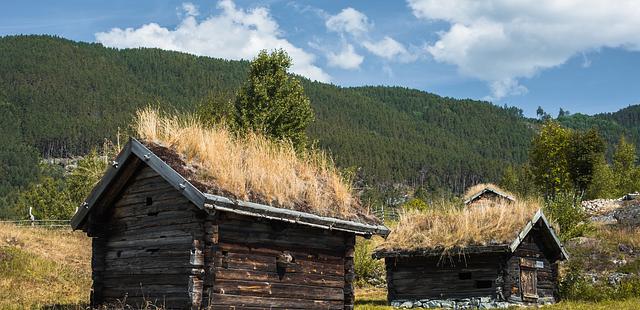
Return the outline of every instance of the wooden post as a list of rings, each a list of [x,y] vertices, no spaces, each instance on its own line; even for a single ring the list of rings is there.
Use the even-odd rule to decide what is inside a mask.
[[[354,263],[355,243],[356,239],[355,234],[350,234],[346,236],[345,241],[346,251],[345,249],[344,268],[345,281],[344,288],[344,309],[348,309],[350,310],[354,308],[355,296],[354,292],[353,281],[355,277],[354,268]]]
[[[92,237],[92,258],[91,262],[92,268],[92,286],[90,298],[90,303],[93,308],[98,308],[99,305],[103,303],[104,300],[102,292],[103,288],[103,280],[104,262],[105,248],[106,238],[102,237]]]
[[[392,258],[389,257],[385,258],[386,277],[387,285],[387,300],[389,304],[394,300],[395,300],[395,289],[393,283],[393,270],[396,263],[396,258]]]
[[[210,307],[213,301],[213,288],[215,281],[215,253],[217,249],[219,236],[218,218],[216,213],[206,218],[204,224],[205,235],[204,254],[204,267],[203,290],[203,302],[202,304],[203,308]]]

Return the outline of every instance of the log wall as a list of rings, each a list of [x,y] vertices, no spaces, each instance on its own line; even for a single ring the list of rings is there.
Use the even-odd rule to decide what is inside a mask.
[[[151,303],[169,308],[196,308],[200,306],[205,272],[204,242],[205,236],[203,212],[196,208],[178,191],[147,166],[142,166],[135,174],[113,205],[102,223],[95,223],[94,227],[102,227],[94,236],[93,247],[93,288],[92,300],[93,304],[108,303],[124,303],[135,306]]]
[[[460,298],[492,296],[496,297],[498,288],[497,283],[501,283],[503,274],[500,269],[501,263],[504,259],[503,255],[495,253],[477,254],[463,256],[448,257],[434,256],[386,258],[388,297],[389,301],[402,299],[417,300],[427,298]]]
[[[311,228],[305,226],[226,213],[220,213],[211,222],[216,224],[218,242],[206,257],[210,256],[214,260],[204,287],[211,292],[206,303],[213,309],[297,308],[302,309],[349,309],[353,307],[353,251],[354,235],[333,231]]]

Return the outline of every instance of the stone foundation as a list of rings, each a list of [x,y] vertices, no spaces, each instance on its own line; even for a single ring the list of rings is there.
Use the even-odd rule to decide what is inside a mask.
[[[391,307],[408,309],[413,308],[427,308],[460,309],[506,309],[513,306],[522,306],[550,304],[556,301],[551,298],[543,298],[539,299],[537,304],[527,304],[516,301],[500,301],[491,297],[474,297],[476,298],[442,299],[431,299],[409,300],[395,300],[390,303]]]

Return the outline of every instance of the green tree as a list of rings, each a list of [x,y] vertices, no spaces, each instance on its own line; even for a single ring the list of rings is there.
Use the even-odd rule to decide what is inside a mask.
[[[282,50],[277,50],[270,54],[263,50],[258,55],[251,63],[247,80],[238,92],[235,101],[235,122],[240,130],[250,130],[262,133],[270,137],[280,140],[289,140],[298,148],[304,147],[307,141],[306,130],[307,126],[313,119],[313,113],[309,98],[305,95],[304,90],[299,80],[286,72],[292,65],[292,59]]]
[[[638,179],[638,168],[636,164],[637,157],[635,147],[632,143],[627,142],[626,138],[623,135],[620,139],[613,156],[613,170],[616,180],[617,193],[619,196],[639,190],[638,187],[639,180]]]
[[[605,148],[605,142],[595,129],[591,129],[587,131],[572,131],[570,138],[567,161],[569,174],[573,184],[574,189],[579,196],[582,197],[593,180],[595,168],[604,154]]]
[[[233,93],[225,91],[219,91],[221,92],[210,93],[196,105],[196,114],[200,119],[201,122],[207,125],[212,125],[222,123],[229,124],[233,115],[233,107],[234,97]]]
[[[592,181],[587,191],[585,198],[587,199],[610,198],[618,198],[616,179],[613,171],[607,162],[604,155],[601,155],[594,168],[593,177]]]
[[[78,162],[76,168],[72,170],[65,180],[68,185],[68,189],[74,189],[70,191],[69,196],[74,205],[78,206],[86,199],[92,189],[102,177],[107,166],[106,156],[101,157],[95,149],[94,149]]]
[[[421,211],[426,211],[429,207],[427,203],[421,199],[419,198],[412,198],[401,205],[401,208],[406,211],[412,210]]]
[[[536,115],[537,115],[539,119],[543,119],[542,118],[545,114],[545,112],[541,106],[538,106],[537,110],[536,111]]]
[[[559,123],[552,121],[546,121],[543,125],[538,135],[534,137],[530,154],[530,161],[535,183],[540,189],[545,198],[553,197],[560,192],[569,190],[571,188],[570,175],[568,167],[568,159],[569,139],[571,132],[567,129],[562,127]]]
[[[41,220],[45,219],[52,220],[69,220],[73,215],[77,205],[73,203],[67,187],[65,183],[62,179],[57,179],[50,176],[43,176],[36,182],[31,184],[23,191],[19,195],[17,206],[18,212],[23,218],[27,218],[29,209],[33,207],[32,212],[36,219]]]
[[[527,163],[519,166],[507,166],[503,174],[499,183],[500,187],[521,197],[535,197],[539,195],[530,166]]]

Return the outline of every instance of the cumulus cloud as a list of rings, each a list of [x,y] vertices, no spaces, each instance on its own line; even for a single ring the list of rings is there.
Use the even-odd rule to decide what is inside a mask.
[[[331,52],[332,51],[327,52],[328,65],[344,69],[358,69],[363,61],[364,57],[356,53],[353,46],[350,44],[346,44],[343,49],[343,50],[337,53]]]
[[[188,3],[183,4],[184,17],[175,29],[169,29],[154,23],[146,24],[138,28],[114,28],[106,32],[100,32],[95,34],[97,41],[107,46],[119,48],[151,47],[184,52],[200,55],[230,59],[252,59],[261,50],[284,49],[292,58],[294,63],[292,69],[294,73],[319,81],[330,81],[330,76],[314,64],[315,59],[314,55],[307,52],[284,39],[277,23],[270,15],[268,9],[261,7],[249,10],[237,8],[232,0],[224,0],[217,4],[222,13],[199,20],[195,18],[199,13],[195,5]]]
[[[488,0],[484,1],[466,0],[409,0],[409,5],[416,17],[429,20],[440,20],[450,23],[450,28],[440,34],[439,40],[426,48],[429,54],[437,61],[455,65],[462,74],[484,80],[489,82],[495,99],[510,95],[524,94],[527,89],[517,83],[517,79],[531,77],[543,70],[561,65],[574,56],[604,47],[621,48],[636,51],[640,50],[640,1],[628,1],[585,0],[581,1],[533,0],[514,1],[508,0]]]
[[[367,16],[359,11],[349,7],[344,9],[336,15],[331,16],[326,20],[325,24],[328,30],[335,32],[344,33],[348,33],[355,36],[358,36],[368,32],[372,25],[369,22]]]
[[[393,60],[403,62],[408,62],[413,61],[418,58],[406,49],[404,45],[389,36],[385,36],[382,40],[374,41],[369,38],[369,31],[373,28],[373,24],[369,22],[368,17],[363,13],[355,9],[349,7],[344,9],[339,13],[335,15],[328,15],[325,25],[329,31],[340,33],[342,35],[347,34],[359,44],[371,53],[379,57],[389,60]],[[330,61],[337,55],[334,53],[328,52],[327,56]],[[344,49],[340,54],[344,54]],[[342,40],[346,40],[344,36]]]
[[[184,12],[186,14],[190,16],[197,16],[199,15],[199,11],[197,7],[192,3],[183,3],[182,5],[182,9]]]
[[[409,52],[403,45],[392,38],[386,35],[382,40],[376,42],[368,41],[364,41],[362,44],[368,51],[380,57],[390,60],[396,59],[402,62],[409,62],[414,61],[417,57]]]

